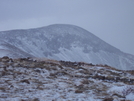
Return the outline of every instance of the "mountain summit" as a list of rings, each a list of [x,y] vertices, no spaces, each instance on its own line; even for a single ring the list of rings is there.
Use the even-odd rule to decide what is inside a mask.
[[[116,48],[110,45],[91,33],[82,28],[81,28],[77,26],[64,24],[56,24],[48,26],[39,28],[23,30],[18,30],[4,31],[0,32],[0,55],[1,57],[5,55],[15,58],[22,57],[38,57],[42,58],[46,57],[52,59],[68,61],[81,61],[96,64],[105,64],[109,65],[118,69],[129,70],[134,69],[134,56],[123,52]]]

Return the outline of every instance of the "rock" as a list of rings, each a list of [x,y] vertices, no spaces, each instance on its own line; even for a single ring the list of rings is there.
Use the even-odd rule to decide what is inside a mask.
[[[111,98],[106,98],[102,101],[113,101],[115,99]]]
[[[82,93],[84,92],[80,90],[76,90],[75,93]]]
[[[29,84],[31,83],[27,80],[21,80],[22,83],[26,83]]]

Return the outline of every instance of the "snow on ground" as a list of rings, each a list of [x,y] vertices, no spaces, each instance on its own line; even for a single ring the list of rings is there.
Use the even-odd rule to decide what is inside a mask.
[[[105,101],[103,100],[112,101],[119,101],[123,99],[127,99],[133,101],[134,89],[134,85],[133,87],[134,81],[134,75],[128,74],[130,73],[123,71],[119,71],[130,75],[132,76],[130,78],[127,74],[126,77],[124,74],[123,78],[127,78],[132,80],[122,79],[118,78],[122,78],[122,74],[120,74],[118,70],[115,69],[113,73],[112,71],[113,69],[107,67],[95,66],[91,66],[88,64],[82,64],[74,62],[56,61],[45,60],[45,61],[34,61],[27,59],[17,59],[1,58],[0,61],[0,101]],[[114,78],[115,77],[119,79],[117,80],[112,78]]]

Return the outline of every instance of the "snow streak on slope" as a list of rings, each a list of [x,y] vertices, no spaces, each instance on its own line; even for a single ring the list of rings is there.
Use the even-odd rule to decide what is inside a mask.
[[[5,45],[6,49],[14,52],[16,49],[19,51],[15,52],[17,55],[11,54],[13,58],[14,57],[27,57],[25,56],[34,57],[45,57],[58,60],[76,61],[93,62],[91,63],[102,64],[107,64],[116,68],[121,69],[134,69],[134,56],[126,54],[122,52],[118,49],[108,44],[91,33],[77,26],[72,25],[60,24],[54,24],[56,25],[52,25],[40,28],[24,30],[18,30],[6,31],[0,32],[0,36],[1,40],[5,42],[4,47]]]

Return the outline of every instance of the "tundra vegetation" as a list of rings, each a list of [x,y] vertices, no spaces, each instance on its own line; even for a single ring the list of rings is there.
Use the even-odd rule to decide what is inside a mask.
[[[108,65],[96,64],[82,62],[60,61],[47,59],[31,58],[22,58],[14,59],[4,56],[6,57],[0,58],[0,101],[16,101],[14,100],[21,101],[61,101],[59,100],[67,101],[71,100],[72,101],[78,101],[76,100],[83,101],[134,101],[134,97],[132,97],[134,94],[134,71],[132,70],[127,71],[123,70],[119,70],[109,66]]]

